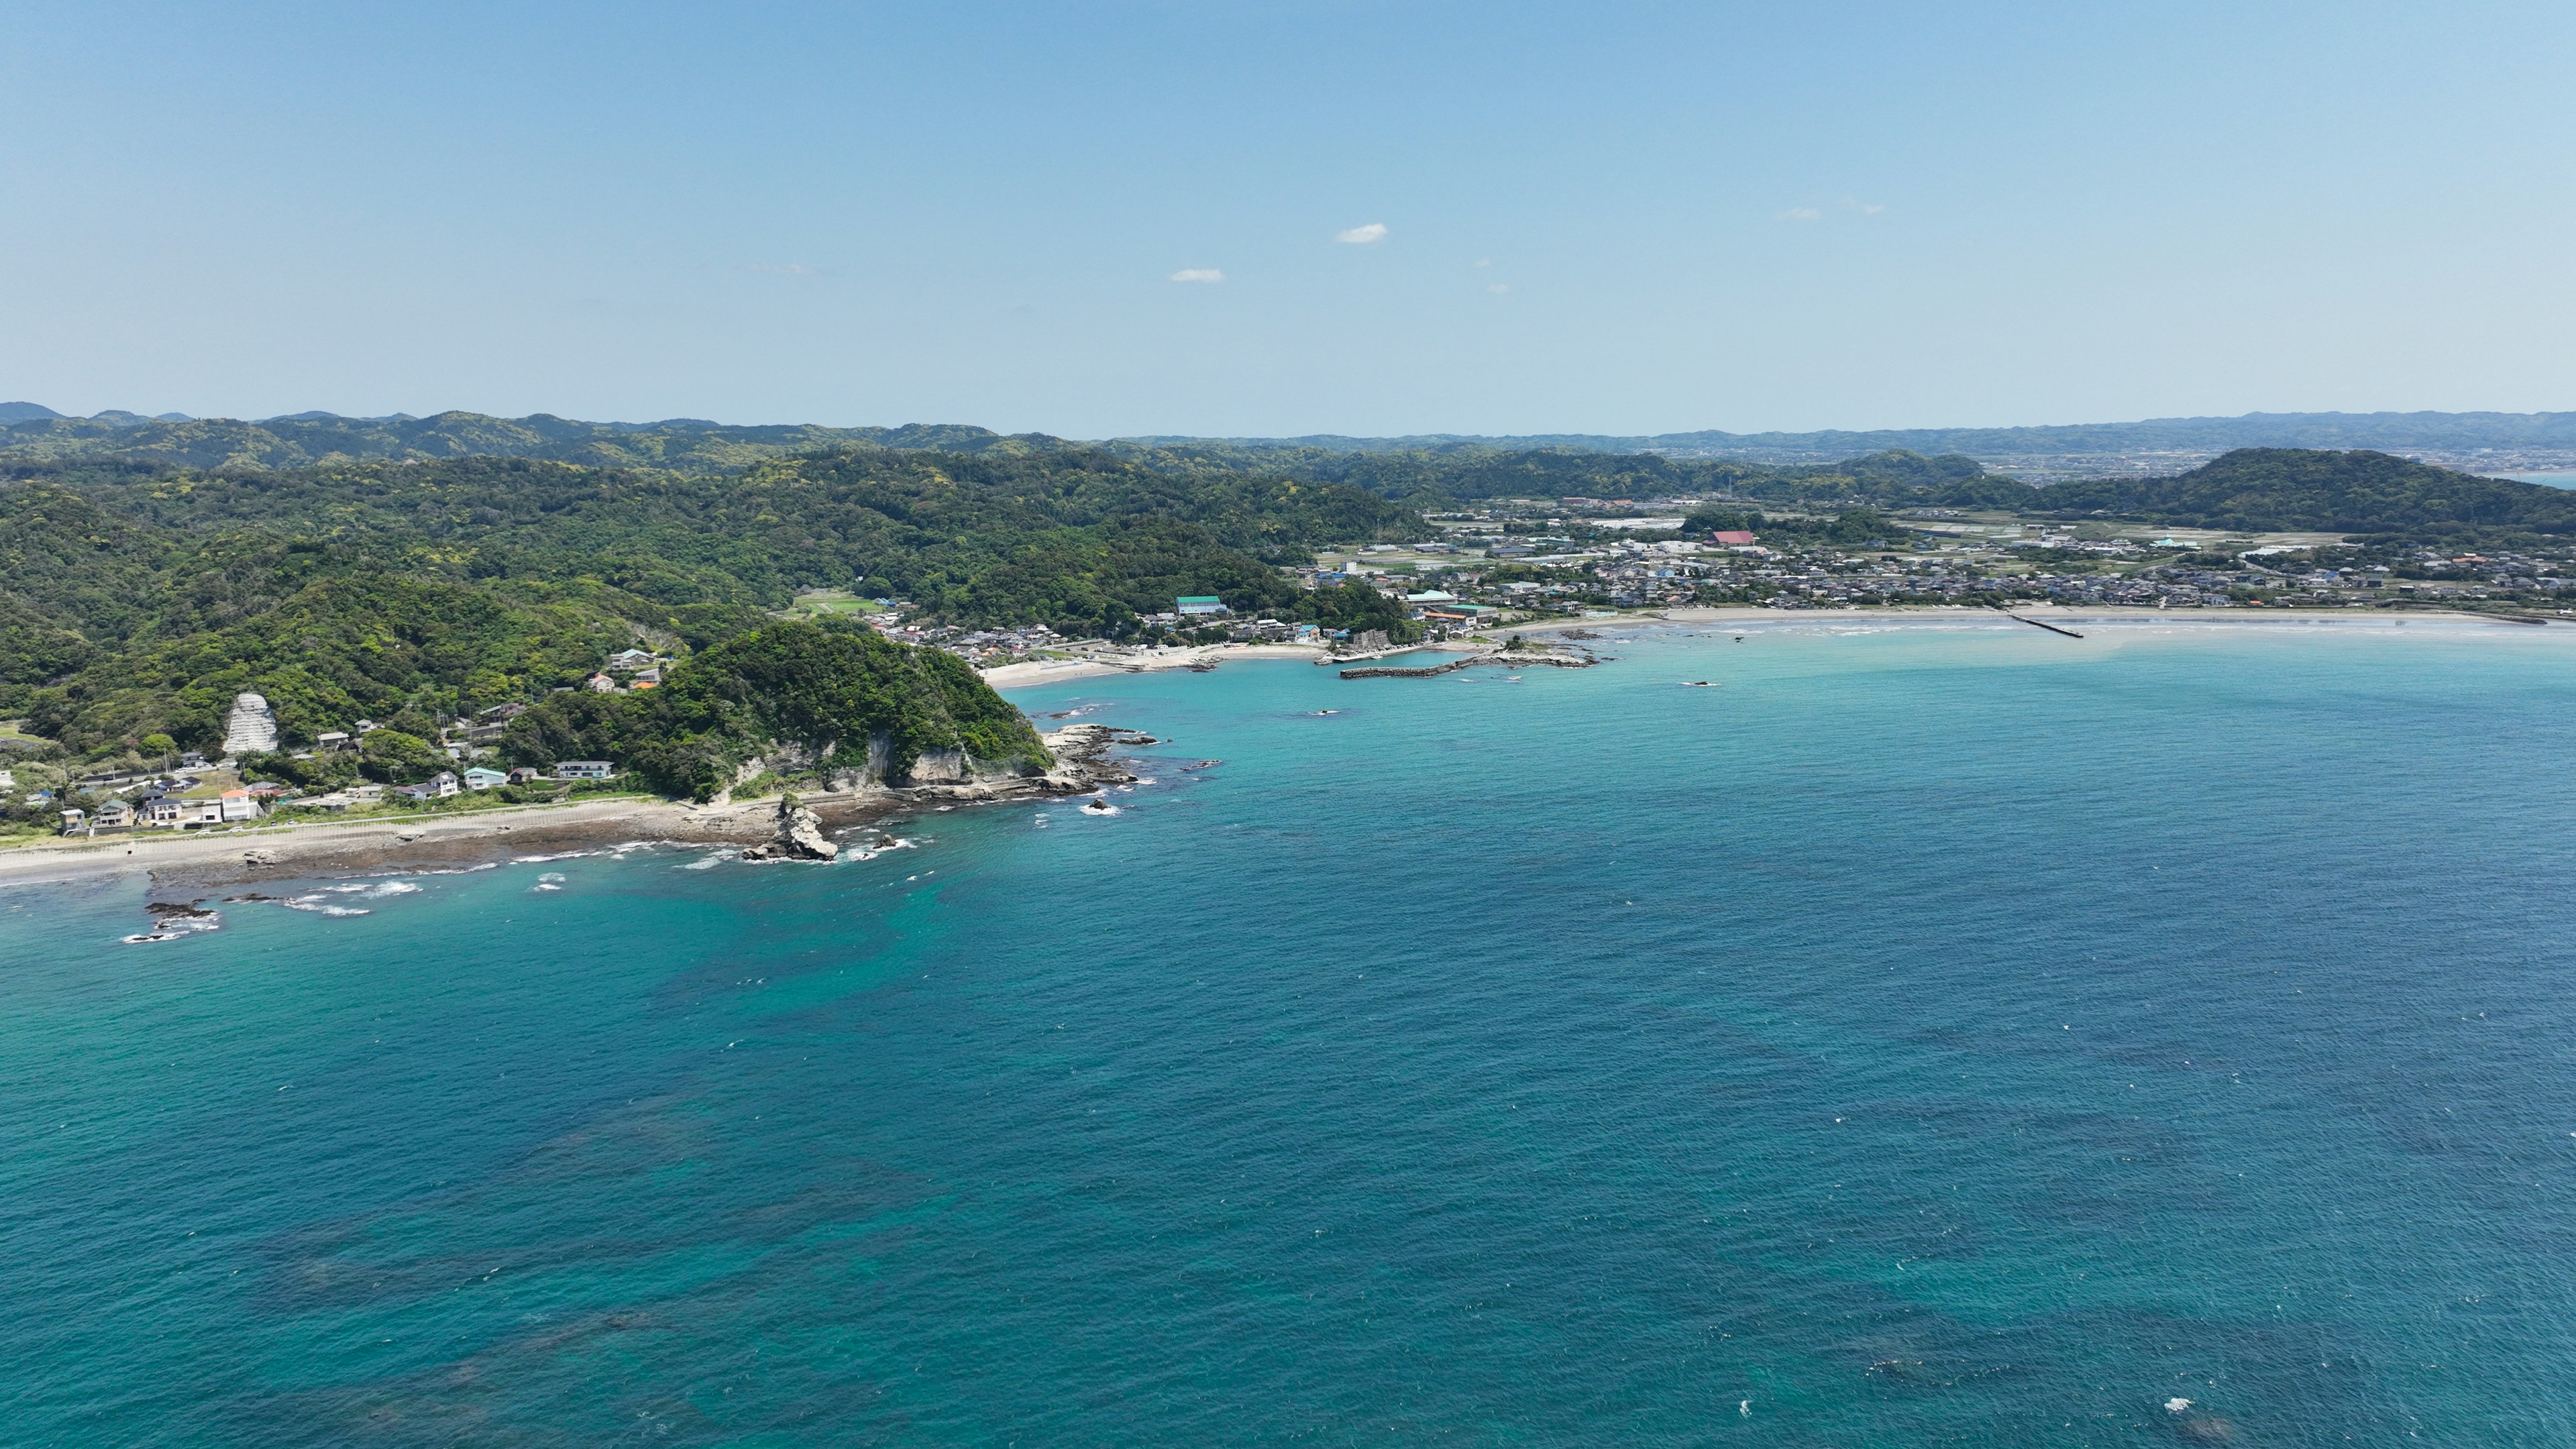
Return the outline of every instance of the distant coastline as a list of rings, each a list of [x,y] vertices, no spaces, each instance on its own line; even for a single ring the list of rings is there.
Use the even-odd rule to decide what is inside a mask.
[[[1406,646],[1404,652],[1478,653],[1514,635],[1723,625],[1776,627],[1833,623],[1910,624],[2011,623],[2008,615],[1976,606],[1900,605],[1809,609],[1680,606],[1597,617],[1554,618],[1492,628],[1476,634]],[[2445,623],[2528,629],[2531,623],[2499,615],[2440,609],[2395,611],[2316,608],[2168,609],[2133,606],[2071,606],[2016,600],[2013,611],[2060,623],[2195,625],[2235,627],[2284,624],[2387,627],[2394,624]],[[1017,662],[979,670],[986,683],[1003,692],[1096,677],[1216,667],[1230,661],[1293,660],[1325,665],[1341,658],[1317,646],[1274,644],[1219,644],[1187,647],[1104,650],[1078,656]],[[2554,621],[2576,627],[2576,616]]]

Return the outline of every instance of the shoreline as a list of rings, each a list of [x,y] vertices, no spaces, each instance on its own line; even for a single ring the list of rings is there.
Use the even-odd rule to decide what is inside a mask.
[[[645,796],[628,796],[555,805],[507,807],[460,815],[269,825],[209,834],[140,833],[74,841],[48,839],[0,849],[0,888],[143,871],[159,887],[183,890],[336,874],[454,867],[502,858],[637,841],[712,846],[755,844],[771,837],[777,797],[703,805]],[[1500,627],[1491,634],[1633,631],[1725,625],[2015,623],[2006,614],[1984,608],[1915,606],[1796,610],[1732,606],[1639,611],[1614,617],[1550,620]],[[2457,610],[2167,610],[2127,606],[2076,607],[2029,605],[2013,611],[2067,624],[2136,625],[2392,627],[2404,623],[2532,629],[2533,623]],[[981,671],[997,691],[1089,678],[1215,666],[1230,660],[1334,661],[1334,655],[1309,645],[1233,644],[1135,652],[1125,656],[1028,662]],[[923,810],[1082,793],[1061,780],[1055,785],[936,786],[799,796],[833,830]],[[1391,652],[1483,653],[1496,644],[1461,638]]]
[[[981,678],[999,692],[1089,678],[1214,667],[1231,660],[1292,659],[1313,663],[1360,662],[1411,652],[1477,653],[1498,646],[1504,636],[1678,626],[1841,623],[2011,622],[2010,613],[1976,606],[1900,605],[1785,610],[1754,606],[1686,606],[1624,612],[1612,617],[1535,620],[1364,655],[1336,656],[1317,646],[1282,644],[1229,644],[1121,651],[1103,656],[1020,662],[979,670]],[[2489,624],[2515,628],[2534,628],[2542,616],[2523,619],[2451,609],[2340,609],[2256,608],[2179,610],[2127,605],[2069,606],[2038,602],[2017,604],[2010,612],[2062,622],[2198,624],[2225,627],[2260,624],[2388,625],[2404,619]],[[2576,614],[2547,621],[2576,625]]]
[[[309,822],[206,833],[160,832],[74,839],[55,838],[0,849],[0,887],[140,872],[149,876],[155,889],[214,889],[263,881],[451,867],[630,842],[710,846],[751,846],[776,837],[780,795],[704,804],[637,795],[562,804],[496,808],[459,815]],[[833,832],[943,808],[1063,798],[1133,778],[1105,757],[1121,732],[1092,725],[1045,734],[1060,763],[1050,774],[964,783],[799,793],[799,802]]]
[[[1783,610],[1753,606],[1676,606],[1668,609],[1625,613],[1615,618],[1555,620],[1503,627],[1493,632],[1558,632],[1587,629],[1626,629],[1654,625],[1771,624],[1887,622],[1926,623],[1977,620],[1994,623],[2011,622],[2014,615],[2030,615],[2053,622],[2113,625],[2134,623],[2201,624],[2223,627],[2279,623],[2388,625],[2401,620],[2439,620],[2458,623],[2478,623],[2525,629],[2537,626],[2533,621],[2452,609],[2301,609],[2293,608],[2167,609],[2130,605],[2070,606],[2047,602],[2018,602],[2008,611],[1972,606],[1904,605]],[[2550,621],[2576,625],[2576,615]]]
[[[986,683],[997,690],[1021,688],[1082,678],[1194,668],[1203,665],[1211,668],[1229,659],[1285,659],[1316,660],[1326,657],[1326,651],[1316,647],[1290,644],[1187,645],[1179,648],[1122,650],[1101,655],[1011,663],[977,671]]]
[[[314,822],[214,833],[152,833],[23,844],[0,851],[0,884],[30,884],[136,871],[176,883],[221,884],[415,864],[438,866],[490,859],[502,842],[514,853],[540,853],[635,838],[692,843],[746,843],[766,836],[769,806],[704,807],[653,798],[625,797],[563,805],[499,809],[449,817],[423,816],[384,820]]]

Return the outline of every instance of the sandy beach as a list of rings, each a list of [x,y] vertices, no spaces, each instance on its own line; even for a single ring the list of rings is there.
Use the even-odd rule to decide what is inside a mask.
[[[979,671],[986,683],[999,690],[1101,676],[1211,666],[1230,660],[1263,659],[1294,659],[1316,662],[1328,657],[1325,650],[1311,646],[1280,644],[1221,644],[1173,648],[1103,649],[1080,657],[1026,661]]]

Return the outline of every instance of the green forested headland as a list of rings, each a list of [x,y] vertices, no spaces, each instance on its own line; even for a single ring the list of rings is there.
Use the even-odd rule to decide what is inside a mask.
[[[0,482],[0,711],[82,753],[159,731],[192,748],[218,740],[231,696],[245,689],[268,695],[290,740],[427,699],[448,712],[543,694],[639,635],[700,648],[761,626],[800,589],[835,588],[907,598],[931,622],[1049,625],[1067,634],[1121,636],[1180,594],[1218,594],[1239,611],[1374,628],[1402,619],[1394,604],[1368,588],[1303,591],[1278,571],[1322,544],[1408,536],[1421,526],[1414,511],[1355,489],[1271,476],[1160,473],[1093,450],[968,454],[864,447],[762,461],[738,473],[688,473],[501,458],[204,471],[128,460],[13,464]]]
[[[1005,773],[1036,773],[1052,762],[1027,719],[992,691],[968,663],[944,651],[895,644],[854,623],[772,623],[697,654],[676,667],[664,687],[641,694],[557,693],[511,722],[501,748],[513,763],[540,766],[565,758],[609,759],[664,793],[705,799],[734,783],[737,772],[764,751],[794,750],[804,770],[826,775],[844,771],[902,781],[929,751],[955,752],[974,768]]]

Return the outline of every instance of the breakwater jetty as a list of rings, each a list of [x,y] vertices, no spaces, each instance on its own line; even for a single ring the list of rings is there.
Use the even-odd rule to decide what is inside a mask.
[[[1601,661],[1585,654],[1531,651],[1494,651],[1426,666],[1370,666],[1341,669],[1339,677],[1345,679],[1380,678],[1427,678],[1479,665],[1540,666],[1560,668],[1585,668]]]
[[[2068,637],[2082,639],[2083,635],[2075,631],[2042,621],[2006,611],[2000,611],[2007,618]]]

